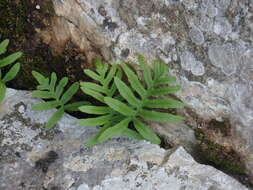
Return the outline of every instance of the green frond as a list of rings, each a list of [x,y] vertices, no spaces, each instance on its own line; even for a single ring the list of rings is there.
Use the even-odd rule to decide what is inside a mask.
[[[175,93],[180,90],[180,86],[164,86],[166,85],[170,85],[176,82],[176,78],[172,76],[168,75],[167,65],[160,61],[156,61],[153,71],[151,69],[142,55],[138,56],[138,61],[143,73],[143,78],[146,84],[146,88],[141,84],[142,79],[139,79],[137,74],[129,67],[124,63],[119,64],[120,68],[115,65],[109,66],[99,61],[96,62],[96,72],[89,70],[83,71],[91,78],[99,82],[99,84],[88,82],[81,82],[81,88],[83,92],[105,104],[104,106],[99,106],[87,105],[79,107],[79,110],[85,113],[99,115],[103,115],[98,117],[79,120],[79,124],[83,126],[103,126],[98,133],[86,142],[85,146],[91,146],[97,143],[105,141],[116,135],[124,135],[130,138],[141,140],[141,139],[145,139],[155,144],[159,144],[162,142],[157,135],[147,126],[141,121],[141,118],[148,121],[165,122],[170,122],[175,123],[181,121],[183,118],[179,116],[168,113],[158,112],[149,109],[155,109],[182,108],[184,103],[170,98],[164,98],[154,99],[154,96],[161,96]],[[128,128],[130,123],[133,123],[136,131]],[[122,69],[127,78],[127,82],[122,80],[123,76]]]
[[[9,40],[7,39],[3,41],[0,43],[0,55],[5,53],[7,50],[7,48],[9,44]]]
[[[68,79],[69,78],[65,77],[61,79],[56,88],[55,93],[56,99],[59,99],[61,96],[63,92],[65,87],[68,83]]]
[[[117,66],[116,65],[112,65],[108,74],[104,80],[105,81],[103,81],[105,86],[108,86],[109,84],[112,80],[115,75],[115,74],[117,70]]]
[[[71,104],[64,105],[64,110],[73,112],[74,111],[79,111],[79,107],[82,106],[86,105],[90,105],[91,103],[87,101],[78,101],[80,102],[69,103]]]
[[[77,82],[75,82],[75,84],[74,82],[62,96],[60,100],[60,101],[62,104],[63,105],[67,103],[74,95],[78,91],[79,87],[79,83]]]
[[[62,117],[64,113],[64,108],[62,107],[56,111],[50,118],[46,124],[46,129],[51,129]]]
[[[107,129],[98,137],[98,142],[103,142],[107,140],[116,135],[118,135],[122,133],[128,126],[128,125],[131,120],[130,118],[127,118],[123,120],[114,126]]]
[[[40,72],[32,71],[32,74],[35,79],[36,79],[39,84],[44,84],[46,79],[47,78],[42,75],[43,74],[38,73]]]
[[[155,61],[154,64],[154,79],[156,80],[163,76],[163,75],[167,75],[168,73],[168,69],[165,63],[164,63],[160,61]]]
[[[180,90],[182,88],[179,86],[171,86],[167,87],[162,87],[153,89],[150,91],[150,95],[153,96],[160,96],[169,94],[173,94]]]
[[[13,63],[22,56],[22,53],[21,52],[17,52],[15,53],[14,53],[10,55],[5,58],[4,57],[1,61],[0,59],[0,68],[3,67],[7,66],[8,65]]]
[[[138,120],[134,120],[134,125],[137,131],[147,140],[153,143],[154,144],[160,144],[161,142],[160,138],[147,126],[142,122]]]
[[[0,102],[1,104],[5,96],[6,91],[6,87],[4,83],[0,81]]]
[[[135,131],[131,129],[127,128],[122,132],[122,135],[124,135],[130,138],[139,140],[143,140],[144,138],[144,137]]]
[[[165,109],[172,108],[183,108],[184,106],[184,104],[182,102],[175,100],[171,98],[164,98],[162,99],[155,99],[147,100],[144,105],[143,107],[150,108],[161,108]]]
[[[114,80],[118,90],[119,90],[120,95],[131,105],[135,107],[140,107],[141,105],[141,101],[137,99],[131,90],[123,81],[116,77],[115,76]]]
[[[143,70],[143,73],[144,79],[149,90],[152,86],[152,82],[153,83],[151,70],[148,65],[144,57],[145,56],[139,55],[138,57],[138,61],[142,70]]]
[[[96,144],[97,142],[98,144],[98,138],[104,131],[110,127],[111,127],[111,123],[109,122],[105,124],[104,124],[102,128],[100,128],[100,129],[96,135],[92,137],[87,141],[86,141],[84,145],[87,147],[90,147]]]
[[[35,97],[43,99],[53,99],[54,98],[54,94],[52,92],[46,91],[44,91],[36,90],[32,92],[32,95]]]
[[[97,100],[98,100],[103,103],[104,103],[104,96],[100,93],[95,91],[88,88],[81,87],[81,90],[86,94],[92,97]]]
[[[128,80],[132,88],[143,98],[145,97],[147,93],[143,86],[139,80],[137,76],[126,64],[122,63],[121,65],[122,65],[123,70],[127,76],[128,78]]]
[[[126,116],[134,116],[136,113],[136,111],[124,103],[116,99],[109,97],[105,97],[104,100],[107,105],[114,110]]]
[[[106,94],[107,93],[107,89],[102,86],[99,85],[95,83],[89,82],[82,82],[80,83],[81,87],[85,88],[89,88],[89,89],[97,91],[101,93],[105,93]]]
[[[92,114],[96,114],[98,115],[103,114],[101,115],[106,114],[111,112],[111,109],[109,107],[105,106],[91,106],[87,105],[89,106],[83,106],[79,107],[79,110],[85,113]]]
[[[183,120],[184,119],[180,116],[175,115],[167,113],[159,112],[155,111],[145,110],[144,109],[139,112],[139,116],[143,118],[144,120],[151,121],[161,122],[166,123],[166,122],[173,123],[177,123]]]
[[[20,63],[16,63],[15,65],[11,67],[11,68],[6,74],[2,80],[4,83],[5,83],[14,79],[18,73],[20,69]]]
[[[54,100],[52,101],[51,101],[40,103],[33,105],[32,104],[32,109],[35,111],[50,110],[57,107],[61,105],[61,102],[57,101],[58,100]]]
[[[85,127],[94,127],[99,126],[105,124],[110,120],[112,116],[110,115],[103,115],[105,116],[101,116],[94,118],[82,119],[78,120],[78,124]]]
[[[57,77],[55,72],[54,71],[51,75],[51,81],[50,79],[49,89],[50,91],[54,91],[55,90],[56,80],[57,82]]]
[[[101,81],[101,77],[93,71],[88,69],[85,69],[84,72],[85,74],[94,80],[99,81]]]
[[[161,85],[172,84],[176,82],[176,77],[168,76],[170,77],[163,77],[159,78],[155,81],[155,85]]]
[[[67,104],[72,98],[75,95],[79,88],[79,84],[78,82],[74,83],[64,92],[65,87],[68,83],[68,78],[66,77],[62,78],[57,84],[57,77],[56,73],[53,72],[49,78],[44,77],[43,75],[35,71],[32,71],[32,74],[39,84],[36,91],[35,89],[32,93],[33,96],[39,98],[45,99],[49,99],[52,101],[49,101],[33,105],[32,104],[32,109],[36,111],[47,110],[49,110],[60,107],[59,108],[51,117],[48,121],[45,128],[49,129],[53,127],[61,118],[63,115],[65,110],[70,111],[78,111],[80,106],[86,105],[90,103],[86,101],[78,102]]]
[[[14,63],[22,56],[22,52],[17,52],[2,58],[4,59],[0,59],[0,104],[1,104],[5,96],[6,90],[6,83],[14,79],[18,73],[20,69],[20,63],[17,62],[17,63],[13,65],[7,73],[6,73],[4,77],[1,69],[4,67]],[[8,45],[9,45],[9,40],[7,39],[0,43],[0,55],[6,53]]]

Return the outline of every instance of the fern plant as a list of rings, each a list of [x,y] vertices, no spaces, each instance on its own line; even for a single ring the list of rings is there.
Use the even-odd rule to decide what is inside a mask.
[[[128,79],[128,84],[121,79],[120,69],[117,73],[115,64],[108,70],[108,65],[104,65],[100,62],[97,63],[96,72],[89,70],[84,70],[84,73],[100,83],[89,83],[85,82],[81,83],[81,90],[85,93],[104,103],[104,106],[80,106],[80,111],[91,114],[102,115],[95,118],[81,119],[78,123],[83,126],[96,126],[101,125],[102,127],[96,135],[86,142],[86,146],[91,146],[99,142],[103,142],[116,135],[122,134],[130,138],[139,139],[145,139],[155,144],[160,144],[161,142],[159,138],[143,121],[170,122],[176,123],[181,121],[183,118],[179,116],[168,113],[152,110],[155,109],[182,108],[184,104],[179,101],[169,98],[161,98],[161,96],[172,94],[180,90],[180,86],[172,86],[170,85],[176,82],[176,78],[168,75],[167,67],[164,63],[157,61],[154,64],[154,68],[152,71],[146,62],[143,56],[139,56],[138,60],[142,70],[145,83],[145,85],[143,85],[134,71],[128,67],[125,63],[121,63],[121,67]],[[136,129],[134,130],[129,126],[132,126]],[[118,94],[114,93],[118,90]]]
[[[22,56],[22,53],[20,52],[16,52],[2,59],[0,59],[0,102],[1,104],[5,96],[6,90],[6,83],[14,79],[19,71],[20,69],[20,63],[17,63],[11,67],[9,71],[8,71],[3,77],[2,68],[16,62],[16,60]],[[9,44],[9,40],[7,39],[0,43],[0,55],[4,54],[7,50],[7,48]]]
[[[62,78],[57,84],[57,78],[56,73],[52,73],[50,78],[45,77],[41,74],[33,70],[32,74],[39,84],[37,87],[37,90],[33,91],[32,94],[35,97],[49,100],[49,101],[33,105],[32,109],[36,111],[49,110],[55,108],[57,108],[57,110],[50,118],[46,124],[46,128],[49,129],[53,127],[62,117],[64,113],[64,111],[78,111],[78,106],[79,108],[81,105],[85,105],[90,103],[85,101],[84,101],[73,103],[68,103],[74,95],[75,95],[79,88],[79,83],[77,82],[73,83],[66,91],[64,90],[68,83],[68,78],[66,77]]]

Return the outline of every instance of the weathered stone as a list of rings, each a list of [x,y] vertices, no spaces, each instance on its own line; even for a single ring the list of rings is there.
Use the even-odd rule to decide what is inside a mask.
[[[76,25],[75,30],[82,31],[78,37],[87,38],[90,44],[98,47],[104,58],[108,61],[119,59],[136,62],[135,53],[143,54],[149,61],[157,57],[167,62],[176,61],[171,67],[171,71],[177,76],[183,88],[177,95],[181,99],[196,113],[198,118],[207,121],[214,119],[221,121],[229,118],[231,126],[231,132],[229,137],[224,137],[224,144],[238,153],[245,162],[249,174],[253,176],[250,158],[253,153],[253,147],[251,143],[252,135],[252,107],[249,98],[252,94],[252,64],[247,53],[253,50],[251,21],[253,6],[252,1],[228,0],[221,1],[211,0],[196,1],[192,0],[176,1],[151,1],[147,3],[142,0],[123,1],[119,0],[113,1],[87,0],[65,1],[53,0],[56,14],[64,19],[70,25]],[[216,133],[211,140],[217,142]],[[74,39],[75,33],[70,34]],[[198,128],[197,124],[191,127]],[[192,118],[193,122],[197,118]],[[246,100],[249,104],[245,105]]]
[[[204,43],[204,36],[201,30],[200,30],[196,27],[192,27],[190,31],[189,30],[189,35],[192,41],[197,45],[202,45],[200,44]]]
[[[45,131],[44,126],[47,120],[54,111],[31,111],[31,105],[42,101],[31,97],[31,92],[21,91],[17,91],[8,89],[4,103],[0,105],[0,156],[0,189],[6,190],[47,189],[82,190],[88,190],[149,189],[159,189],[180,190],[184,189],[205,190],[215,189],[238,190],[246,190],[248,189],[231,177],[212,167],[198,163],[181,147],[174,149],[165,150],[156,145],[153,145],[145,141],[138,141],[132,140],[122,137],[116,137],[104,143],[95,146],[91,148],[85,148],[82,143],[96,133],[97,129],[89,127],[81,127],[76,124],[77,119],[65,114],[64,116],[54,129],[50,131]]]
[[[226,147],[223,149],[234,149],[240,156],[253,180],[253,162],[251,158],[253,153],[252,136],[253,121],[252,116],[252,62],[253,40],[253,26],[252,22],[253,12],[253,2],[249,0],[184,0],[180,1],[170,0],[152,0],[148,2],[143,0],[130,0],[126,1],[120,0],[109,1],[93,0],[52,0],[56,14],[49,23],[48,16],[54,13],[43,3],[39,4],[41,9],[36,9],[37,1],[24,9],[31,11],[25,13],[25,17],[21,14],[22,19],[26,25],[36,27],[24,35],[26,39],[25,43],[21,37],[16,43],[29,50],[30,56],[25,63],[25,71],[20,74],[29,76],[30,70],[46,66],[48,72],[51,65],[55,65],[55,71],[66,74],[76,81],[83,77],[81,70],[88,67],[94,58],[102,58],[109,63],[119,59],[136,63],[136,54],[141,53],[150,61],[157,57],[170,64],[170,70],[177,78],[183,89],[176,95],[190,107],[184,111],[186,122],[192,123],[191,127],[195,129],[199,128],[199,121],[206,123],[213,120],[222,122],[229,120],[229,135],[221,134],[213,130],[211,135],[209,135],[208,127],[204,128],[205,135],[212,141]],[[58,60],[57,64],[49,59],[40,64],[42,60],[38,58],[36,64],[30,66],[30,62],[26,63],[35,53],[40,52],[50,46],[54,53],[69,52],[69,43],[80,49],[71,59],[67,58]],[[177,139],[173,138],[164,130],[160,130],[159,134],[184,145],[185,141],[181,141],[184,134]],[[4,37],[8,34],[9,29],[16,25],[16,14],[12,13],[10,17],[14,25],[5,27]],[[35,36],[41,36],[48,46],[43,46]],[[19,81],[30,87],[22,77]],[[38,18],[48,18],[37,23]],[[41,57],[50,57],[48,52]],[[187,140],[193,139],[190,144],[196,144],[192,137]],[[26,2],[35,2],[33,1],[22,1],[21,6]],[[20,8],[14,8],[19,14]],[[25,29],[17,25],[16,29]],[[9,13],[9,9],[1,14]],[[12,6],[16,1],[11,1]],[[35,35],[35,31],[40,35]],[[76,71],[71,73],[72,69]],[[45,62],[49,62],[48,66]]]

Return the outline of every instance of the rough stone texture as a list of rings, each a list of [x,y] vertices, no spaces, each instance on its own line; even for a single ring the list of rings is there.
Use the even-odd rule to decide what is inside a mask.
[[[55,25],[56,35],[59,41],[70,39],[78,46],[91,53],[96,49],[105,60],[110,61],[120,59],[135,61],[135,53],[141,53],[149,59],[159,58],[170,64],[171,70],[178,78],[183,90],[176,95],[183,100],[200,119],[206,121],[214,120],[223,121],[228,119],[230,123],[230,135],[222,135],[214,131],[211,140],[228,148],[235,150],[244,162],[249,173],[253,179],[253,98],[253,66],[252,62],[253,56],[253,2],[249,0],[183,0],[179,1],[171,0],[152,0],[148,2],[143,0],[130,0],[126,1],[120,0],[108,1],[96,0],[53,0],[56,15],[61,19],[60,26]],[[196,121],[192,128],[200,127]],[[194,120],[189,113],[187,120]]]
[[[0,190],[39,190],[43,189],[86,190],[118,190],[141,189],[149,190],[153,189],[168,190],[212,190],[246,190],[248,189],[234,179],[218,170],[210,166],[198,164],[181,146],[176,149],[165,150],[149,143],[145,141],[135,141],[121,137],[117,137],[105,143],[97,145],[92,148],[86,148],[82,145],[84,141],[96,132],[96,128],[82,127],[76,125],[76,119],[66,114],[65,115],[54,130],[48,131],[43,130],[44,124],[53,111],[36,112],[31,110],[31,105],[42,101],[31,97],[31,93],[24,91],[17,91],[8,89],[7,96],[0,109]]]

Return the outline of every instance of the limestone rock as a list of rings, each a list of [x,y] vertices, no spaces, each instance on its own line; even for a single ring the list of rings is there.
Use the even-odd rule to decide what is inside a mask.
[[[231,177],[212,167],[199,164],[181,147],[174,149],[165,150],[157,146],[144,141],[136,141],[121,137],[116,137],[105,143],[97,145],[91,148],[85,148],[82,143],[95,133],[97,129],[86,127],[81,127],[76,124],[76,119],[66,114],[53,130],[46,132],[43,128],[52,111],[45,111],[41,112],[31,111],[31,105],[42,101],[31,97],[31,93],[26,91],[17,91],[8,89],[5,101],[0,106],[1,113],[0,118],[0,189],[7,190],[46,189],[83,190],[114,190],[143,189],[180,190],[184,189],[205,190],[215,189],[224,190],[246,190],[248,189]]]
[[[187,104],[197,117],[193,117],[188,112],[187,120],[192,122],[195,129],[199,128],[198,119],[207,123],[212,120],[223,121],[229,120],[228,130],[230,131],[228,136],[221,134],[215,130],[211,131],[210,140],[225,146],[225,149],[233,149],[238,153],[246,165],[248,173],[253,177],[253,142],[253,117],[252,98],[253,92],[252,75],[253,29],[252,25],[253,1],[247,0],[243,1],[239,0],[202,0],[198,1],[190,0],[177,1],[171,0],[152,0],[147,3],[145,0],[131,0],[127,1],[119,0],[112,1],[92,0],[78,0],[72,1],[64,0],[53,0],[56,15],[65,22],[63,29],[68,31],[68,38],[81,48],[86,47],[88,52],[92,52],[95,47],[106,61],[111,62],[118,59],[136,62],[135,54],[143,54],[149,61],[158,58],[168,63],[172,73],[178,78],[183,90],[176,95]],[[204,133],[210,133],[203,128]]]

